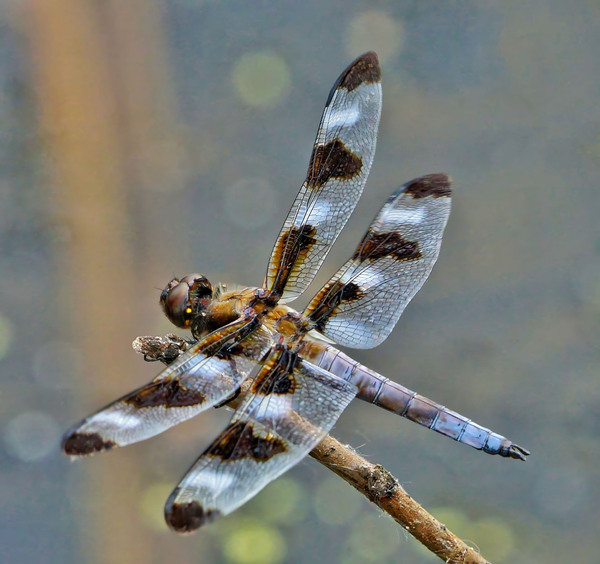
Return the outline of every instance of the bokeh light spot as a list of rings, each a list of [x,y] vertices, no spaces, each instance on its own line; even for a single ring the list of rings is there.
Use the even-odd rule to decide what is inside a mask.
[[[150,529],[157,531],[167,531],[168,529],[164,519],[164,504],[173,489],[173,485],[166,483],[154,483],[144,490],[142,493],[139,505],[139,509],[143,519]]]
[[[320,483],[316,490],[314,500],[314,507],[320,522],[339,525],[347,523],[353,519],[360,509],[361,498],[352,491],[345,482],[335,478],[327,478]]]
[[[278,564],[284,560],[286,553],[286,544],[284,538],[277,528],[254,521],[242,520],[237,528],[229,534],[225,541],[224,548],[224,554],[229,561],[241,564]]]
[[[351,56],[357,56],[361,53],[372,50],[378,53],[379,60],[383,63],[401,50],[405,39],[405,33],[403,23],[383,11],[371,10],[360,13],[350,23],[346,43],[347,50]]]
[[[491,561],[495,562],[510,561],[507,558],[513,550],[515,543],[514,536],[509,526],[500,519],[494,518],[487,518],[474,522],[470,527],[472,538],[477,539],[477,545],[482,548],[482,553]]]
[[[14,327],[12,322],[6,317],[0,314],[0,359],[5,357],[13,341],[14,335]]]
[[[235,224],[247,229],[254,229],[262,226],[269,222],[277,209],[277,195],[268,181],[262,178],[242,178],[234,184],[226,188],[224,192],[224,210],[230,220]]]
[[[4,431],[4,437],[8,452],[16,458],[25,462],[31,462],[43,459],[58,448],[61,431],[55,419],[46,413],[35,411],[27,411],[19,414],[9,421]]]
[[[514,535],[508,523],[499,518],[494,517],[471,520],[462,512],[448,507],[432,508],[432,514],[450,530],[459,537],[468,545],[476,549],[487,558],[494,562],[509,562],[515,545]]]
[[[291,81],[288,66],[283,58],[275,53],[264,51],[260,52],[249,53],[241,57],[235,64],[232,75],[233,84],[238,95],[245,103],[253,107],[264,108],[270,107],[278,103],[289,90]]]
[[[307,508],[304,502],[305,494],[302,487],[297,481],[290,478],[280,478],[273,482],[252,502],[256,507],[256,513],[265,516],[263,517],[271,523],[282,524],[289,524],[302,520],[306,513]]]
[[[352,529],[348,537],[347,544],[347,551],[352,557],[350,562],[362,563],[381,562],[388,562],[391,555],[397,551],[398,547],[398,529],[396,523],[390,518],[382,517],[371,514],[364,517],[353,520]]]
[[[460,536],[468,527],[469,520],[463,512],[450,507],[436,507],[429,509],[436,519],[448,527],[451,531]]]

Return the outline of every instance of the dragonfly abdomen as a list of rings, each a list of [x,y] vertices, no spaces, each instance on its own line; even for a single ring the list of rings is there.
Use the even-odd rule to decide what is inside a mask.
[[[362,365],[334,347],[323,345],[318,355],[315,347],[311,347],[314,357],[311,361],[321,367],[354,384],[358,389],[357,398],[376,405],[457,441],[490,454],[496,454],[506,457],[524,460],[529,452],[506,438],[437,403],[426,397],[422,396]]]

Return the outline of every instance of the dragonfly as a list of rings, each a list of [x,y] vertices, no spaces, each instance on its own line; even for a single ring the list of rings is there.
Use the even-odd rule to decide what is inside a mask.
[[[429,174],[405,183],[388,198],[350,258],[300,312],[288,305],[310,285],[359,200],[373,162],[382,103],[380,66],[375,52],[365,53],[349,65],[337,79],[327,98],[310,159],[307,175],[277,237],[262,286],[234,289],[212,284],[200,273],[172,279],[159,297],[162,310],[176,327],[190,330],[193,338],[186,350],[163,369],[151,382],[131,392],[78,423],[63,437],[62,450],[72,457],[82,457],[145,440],[212,407],[236,403],[230,423],[201,454],[166,501],[165,514],[168,526],[177,532],[188,533],[235,510],[303,458],[323,439],[351,401],[356,397],[488,454],[523,460],[530,453],[508,439],[360,364],[336,346],[367,350],[384,342],[409,302],[424,283],[436,262],[451,206],[451,180],[445,173]]]

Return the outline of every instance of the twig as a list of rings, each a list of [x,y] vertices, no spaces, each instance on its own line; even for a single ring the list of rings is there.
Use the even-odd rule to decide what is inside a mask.
[[[341,477],[391,517],[439,558],[451,564],[490,564],[487,560],[468,546],[413,499],[407,493],[392,474],[380,465],[371,463],[349,448],[328,435],[309,455]]]
[[[460,539],[407,494],[398,481],[391,473],[380,465],[369,462],[349,447],[343,445],[328,434],[309,454],[313,458],[341,477],[391,517],[433,553],[441,559],[450,564],[491,564]],[[187,349],[188,343],[173,334],[165,337],[138,337],[133,344],[133,348],[147,360],[159,360],[167,364],[174,360]],[[230,402],[229,407],[235,407],[239,399]],[[242,385],[242,393],[246,386]]]

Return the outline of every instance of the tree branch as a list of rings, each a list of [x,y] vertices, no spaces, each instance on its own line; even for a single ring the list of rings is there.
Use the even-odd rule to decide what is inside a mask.
[[[311,452],[310,456],[341,477],[391,517],[434,554],[449,564],[491,564],[460,539],[407,494],[398,481],[391,473],[380,465],[369,462],[349,447],[343,445],[328,434]],[[187,349],[189,343],[171,334],[164,337],[138,337],[133,344],[133,348],[147,360],[158,360],[168,365]],[[228,405],[234,407],[240,400],[236,399]]]
[[[349,448],[328,435],[309,455],[341,477],[391,517],[433,553],[445,562],[453,564],[490,564],[486,559],[472,549],[409,496],[392,474],[380,465],[371,463]]]

